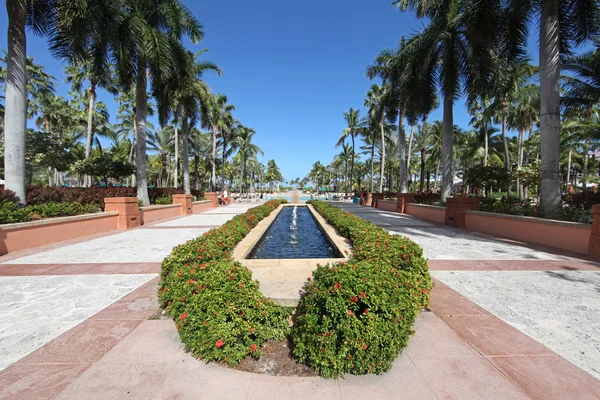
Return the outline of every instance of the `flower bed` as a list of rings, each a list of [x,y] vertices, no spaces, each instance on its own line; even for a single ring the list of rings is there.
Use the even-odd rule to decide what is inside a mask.
[[[251,271],[231,259],[231,254],[236,245],[262,220],[285,201],[273,200],[237,216],[219,228],[211,230],[200,237],[175,248],[169,257],[163,261],[159,289],[159,297],[161,304],[174,319],[183,342],[193,355],[207,361],[219,361],[235,366],[248,355],[259,357],[261,348],[267,340],[274,339],[283,340],[289,333],[290,309],[275,304],[260,293],[258,283],[252,280]]]
[[[415,319],[422,308],[428,305],[432,283],[421,248],[411,241],[403,237],[391,235],[374,224],[321,201],[311,201],[312,206],[342,235],[353,243],[354,252],[349,262],[319,266],[305,286],[306,293],[301,300],[296,315],[296,322],[292,330],[294,353],[301,361],[315,368],[323,377],[335,377],[348,373],[354,374],[381,373],[390,369],[393,361],[407,344]]]

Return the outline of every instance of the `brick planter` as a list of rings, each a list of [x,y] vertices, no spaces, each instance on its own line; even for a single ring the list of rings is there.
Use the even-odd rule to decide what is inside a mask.
[[[206,200],[207,200],[211,201],[212,207],[217,207],[218,205],[218,196],[217,192],[206,192],[204,195]]]
[[[118,223],[118,229],[128,229],[138,227],[141,225],[140,213],[139,212],[138,199],[135,197],[116,197],[112,198],[104,198],[105,212],[119,212]]]
[[[384,194],[382,193],[373,193],[370,195],[371,199],[370,206],[376,208],[377,206],[377,201],[379,200],[383,200],[384,198]]]
[[[405,213],[406,211],[406,205],[408,204],[415,203],[415,198],[416,194],[412,193],[397,193],[397,207],[396,211],[399,213]]]
[[[466,228],[465,217],[465,211],[470,210],[479,211],[479,198],[467,197],[457,197],[455,198],[447,198],[446,204],[445,224],[449,226],[460,228]]]
[[[588,245],[588,257],[595,260],[600,260],[600,204],[595,204],[597,205],[593,205],[592,210],[594,215],[593,218],[592,229]]]
[[[172,204],[177,204],[181,205],[181,213],[182,215],[191,214],[193,213],[192,206],[192,195],[190,194],[175,194],[171,197],[173,198]]]

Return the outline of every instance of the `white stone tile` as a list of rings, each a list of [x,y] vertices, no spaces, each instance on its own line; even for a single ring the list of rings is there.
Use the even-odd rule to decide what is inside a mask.
[[[172,250],[176,246],[198,237],[208,230],[207,228],[183,228],[181,229],[137,229],[58,248],[8,261],[6,264],[61,264],[84,263],[117,263],[140,262],[161,262]]]
[[[0,370],[17,361],[93,315],[155,277],[155,274],[133,274],[129,275],[88,275],[0,277]]]
[[[596,271],[431,271],[432,275],[488,311],[539,342],[600,380],[600,272]]]

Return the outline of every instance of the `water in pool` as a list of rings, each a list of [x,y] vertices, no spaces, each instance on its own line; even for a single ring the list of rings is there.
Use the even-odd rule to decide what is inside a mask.
[[[247,257],[249,259],[289,259],[312,258],[337,258],[341,256],[335,245],[332,244],[319,227],[317,222],[307,207],[288,206],[283,208],[275,220],[266,231]]]

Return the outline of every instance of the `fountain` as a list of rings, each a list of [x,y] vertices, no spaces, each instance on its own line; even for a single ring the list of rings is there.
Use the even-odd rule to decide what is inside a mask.
[[[290,205],[284,207],[277,217],[265,232],[247,256],[248,259],[288,259],[337,258],[342,257],[338,249],[331,242],[307,207]]]

